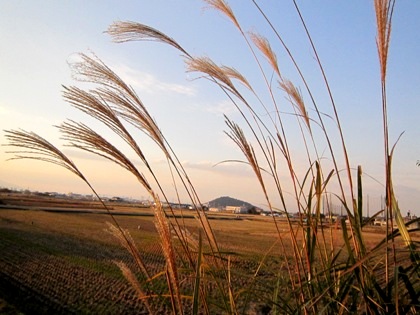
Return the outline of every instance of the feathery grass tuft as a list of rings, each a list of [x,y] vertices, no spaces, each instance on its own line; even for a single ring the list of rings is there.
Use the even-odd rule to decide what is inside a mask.
[[[32,159],[50,163],[63,167],[71,172],[83,180],[86,179],[76,166],[62,151],[42,137],[32,132],[21,130],[5,130],[6,138],[9,142],[6,146],[21,148],[17,151],[7,151],[7,153],[15,154],[15,157],[8,159],[10,160],[25,159]]]
[[[281,79],[281,76],[277,60],[277,57],[275,53],[272,49],[268,40],[259,34],[258,34],[254,32],[250,32],[249,34],[251,39],[254,44],[261,52],[267,59],[275,72]]]
[[[127,170],[135,176],[147,191],[151,192],[152,191],[151,187],[144,176],[140,173],[131,160],[126,157],[122,152],[99,134],[87,126],[81,123],[77,123],[73,121],[64,122],[59,128],[63,135],[63,139],[70,141],[70,146],[89,152],[105,158],[113,162]]]
[[[210,7],[218,11],[230,19],[235,26],[239,29],[241,29],[241,27],[235,16],[233,11],[226,1],[222,0],[204,0]]]
[[[112,23],[106,32],[113,37],[115,42],[120,43],[130,41],[155,41],[160,42],[171,45],[180,51],[184,54],[188,56],[189,54],[173,39],[169,37],[163,33],[149,26],[135,22],[125,21],[120,21]]]
[[[291,102],[298,110],[298,112],[304,121],[308,130],[311,130],[310,123],[310,119],[306,110],[306,108],[301,93],[296,87],[290,80],[285,79],[281,83],[280,81],[280,86],[287,94]]]
[[[381,68],[381,79],[385,80],[387,69],[387,65],[388,55],[391,33],[392,22],[392,18],[395,2],[395,0],[374,0],[374,4],[376,16],[377,28],[377,37],[376,37],[379,60]]]

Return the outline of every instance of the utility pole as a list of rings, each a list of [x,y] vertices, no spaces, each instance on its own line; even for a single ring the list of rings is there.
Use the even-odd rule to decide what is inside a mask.
[[[369,195],[367,195],[367,217],[370,218],[369,209]]]

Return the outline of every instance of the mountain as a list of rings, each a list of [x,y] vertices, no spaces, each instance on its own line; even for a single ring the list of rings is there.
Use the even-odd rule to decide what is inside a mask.
[[[224,197],[220,197],[208,202],[208,206],[211,208],[216,207],[237,206],[245,206],[250,208],[254,206],[253,205],[247,202],[237,199],[226,196],[222,196]]]

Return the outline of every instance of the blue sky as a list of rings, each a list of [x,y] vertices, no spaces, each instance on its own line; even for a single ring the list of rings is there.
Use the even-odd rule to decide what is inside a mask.
[[[260,73],[241,36],[228,20],[215,11],[206,9],[205,2],[184,0],[130,1],[0,1],[0,121],[1,129],[22,129],[34,131],[61,146],[60,135],[53,126],[68,118],[83,121],[90,121],[62,100],[62,85],[84,86],[73,80],[68,64],[79,52],[96,54],[134,88],[157,122],[189,173],[203,202],[226,194],[264,207],[264,198],[250,169],[243,164],[216,164],[224,160],[243,159],[240,152],[225,134],[224,113],[243,126],[240,115],[219,89],[194,73],[186,73],[183,59],[176,50],[158,43],[140,42],[117,44],[104,32],[113,21],[122,20],[137,21],[157,28],[175,39],[193,56],[210,56],[216,63],[232,66],[240,70],[267,101]],[[364,190],[372,209],[380,207],[384,169],[379,72],[375,40],[375,19],[372,1],[300,1],[301,10],[311,33],[331,85],[341,120],[352,166],[362,165],[365,172],[376,180],[365,177]],[[398,1],[395,10],[388,73],[389,120],[391,144],[404,132],[396,150],[394,160],[394,183],[401,208],[420,214],[420,168],[415,165],[420,158],[419,127],[420,46],[419,29],[420,1]],[[326,91],[312,52],[290,1],[267,2],[263,0],[262,5],[301,66],[322,111],[331,114]],[[24,161],[7,161],[6,147],[0,147],[0,185],[38,190],[89,193],[84,184],[62,169],[38,162]],[[138,198],[146,197],[145,193],[128,174],[107,162],[64,148],[87,175],[101,194],[126,196]],[[271,39],[271,44],[277,55],[281,73],[304,90],[302,84],[288,58],[250,1],[229,1],[243,29],[256,31]],[[307,169],[298,144],[302,143],[290,105],[279,92],[277,96],[288,130],[288,140],[294,150],[296,166],[303,174]],[[170,198],[175,199],[163,157],[147,139],[139,135],[143,147],[168,189]],[[307,95],[303,93],[309,115],[316,117]],[[332,123],[329,127],[331,139],[337,144],[336,132]],[[292,192],[286,178],[284,190]],[[257,113],[265,114],[256,104]],[[1,130],[1,144],[6,142]],[[319,139],[320,150],[326,148]],[[106,135],[104,128],[93,123]]]

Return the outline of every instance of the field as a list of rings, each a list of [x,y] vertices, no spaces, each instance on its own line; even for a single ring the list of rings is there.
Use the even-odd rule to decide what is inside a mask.
[[[143,303],[113,261],[122,261],[134,269],[134,261],[128,253],[107,230],[110,216],[102,211],[97,203],[89,202],[57,200],[45,197],[32,197],[20,195],[3,194],[0,199],[2,203],[0,210],[0,296],[0,312],[12,314],[19,312],[34,314],[90,314],[132,314],[147,313]],[[232,215],[208,214],[222,252],[230,259],[234,288],[244,288],[252,284],[258,293],[258,297],[253,301],[256,310],[262,310],[264,306],[264,296],[268,299],[273,292],[278,273],[284,263],[280,251],[288,250],[286,241],[283,248],[276,242],[278,238],[272,217],[245,215],[238,216]],[[149,270],[159,278],[159,273],[165,269],[165,260],[160,247],[159,238],[154,225],[152,211],[148,208],[139,208],[132,205],[120,205],[116,204],[112,206],[117,220],[132,235]],[[384,237],[384,230],[380,227],[368,227],[365,232],[369,241],[374,244]],[[191,212],[185,211],[181,223],[197,236],[197,223]],[[332,226],[326,239],[338,245],[344,243],[340,238],[341,233],[336,226]],[[170,301],[162,296],[153,297],[153,302],[164,313],[170,310]],[[286,240],[289,232],[286,222],[280,220],[278,225]],[[154,281],[153,290],[164,295],[163,286],[159,289],[159,281]],[[251,277],[267,253],[257,278]],[[191,281],[189,275],[180,275],[186,279],[182,283],[188,287]],[[243,295],[243,299],[252,298],[237,289],[238,296]],[[176,217],[181,218],[181,210]],[[209,293],[213,285],[209,283]]]

